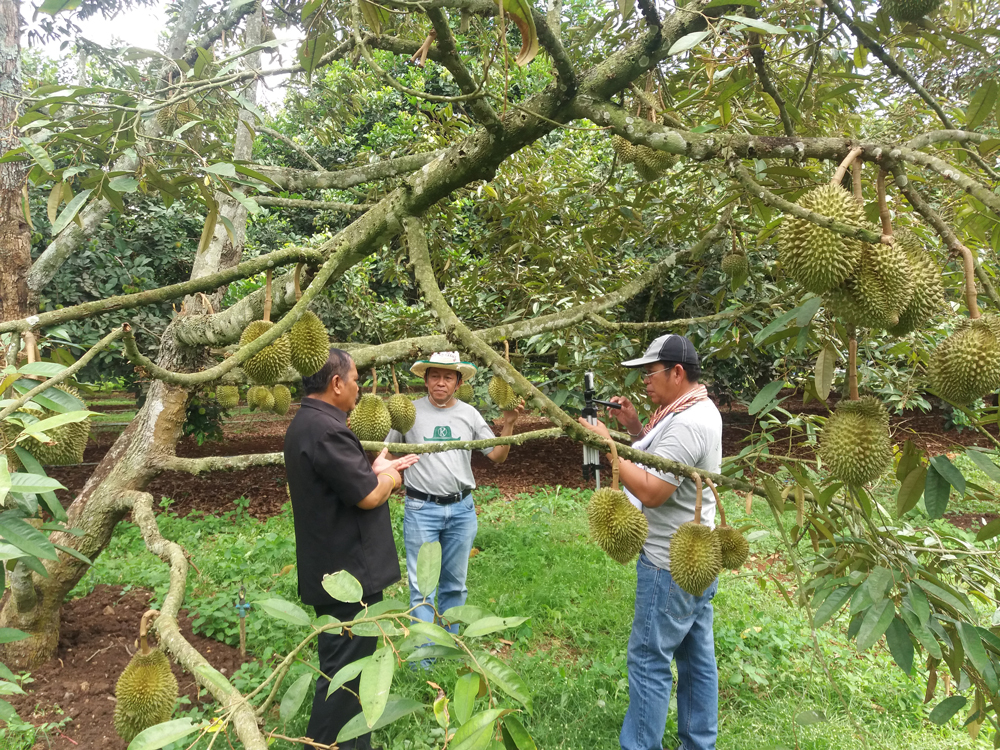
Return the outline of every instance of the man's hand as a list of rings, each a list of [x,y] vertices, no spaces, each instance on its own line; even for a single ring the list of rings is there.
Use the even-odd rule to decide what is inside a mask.
[[[523,415],[525,410],[523,402],[520,402],[516,409],[503,411],[503,420],[505,425],[513,425],[519,417]]]
[[[604,423],[599,421],[595,424],[590,424],[585,418],[581,417],[577,421],[584,427],[608,440],[611,439],[610,433],[607,427]]]
[[[384,448],[375,459],[372,464],[372,469],[375,474],[386,473],[392,475],[397,486],[402,481],[399,472],[414,464],[420,459],[416,454],[410,454],[394,460],[389,460],[387,457],[388,448]]]
[[[627,430],[630,434],[635,435],[643,428],[635,407],[627,397],[615,396],[608,401],[621,405],[621,409],[613,410],[609,410],[612,417]]]

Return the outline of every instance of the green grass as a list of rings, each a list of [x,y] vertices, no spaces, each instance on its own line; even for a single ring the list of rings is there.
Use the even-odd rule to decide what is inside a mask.
[[[534,714],[524,719],[539,748],[577,750],[614,749],[627,703],[626,649],[634,602],[635,567],[615,564],[588,541],[584,508],[589,493],[566,489],[544,490],[505,503],[491,487],[476,492],[482,507],[476,554],[470,562],[470,601],[503,616],[527,615],[531,621],[510,632],[486,639],[533,688]],[[836,750],[862,748],[861,731],[869,748],[920,749],[991,747],[992,733],[985,728],[976,745],[960,727],[962,712],[945,727],[930,725],[922,699],[926,676],[918,669],[910,680],[895,666],[883,643],[860,655],[846,638],[843,619],[819,630],[819,642],[836,687],[832,685],[813,649],[811,632],[801,611],[788,607],[770,578],[745,568],[740,574],[724,573],[715,602],[715,633],[720,672],[720,750],[758,750],[765,748]],[[198,631],[236,646],[239,625],[233,606],[240,583],[245,582],[250,600],[279,596],[296,602],[293,537],[290,511],[262,523],[251,519],[238,507],[224,518],[160,514],[162,534],[183,544],[202,574],[191,571],[187,599]],[[80,597],[98,583],[151,587],[161,599],[169,582],[166,567],[146,552],[134,524],[121,523],[106,551],[72,594]],[[248,618],[248,650],[267,661],[293,647],[303,630],[269,618],[257,609]],[[428,713],[404,719],[376,735],[388,750],[440,748],[442,733]],[[393,692],[427,701],[436,693],[428,680],[452,690],[457,676],[455,665],[440,661],[429,673],[399,669]],[[763,500],[756,503],[750,518],[744,515],[742,498],[727,497],[733,525],[753,524],[762,534],[752,543],[752,554],[762,558],[778,550],[778,534]],[[265,671],[256,664],[235,675],[236,686],[246,691]],[[303,734],[309,705],[308,700],[283,733]],[[394,532],[401,548],[402,507],[392,504]],[[675,705],[668,724],[666,747],[675,747]],[[788,588],[793,585],[781,563],[769,568]],[[387,593],[405,602],[406,588],[400,583]],[[287,684],[309,669],[296,665]]]

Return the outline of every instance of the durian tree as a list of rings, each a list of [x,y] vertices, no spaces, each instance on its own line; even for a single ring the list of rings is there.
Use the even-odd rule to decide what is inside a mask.
[[[394,262],[397,324],[389,338],[343,341],[362,371],[457,347],[493,372],[491,392],[507,406],[519,397],[556,427],[485,443],[517,442],[558,433],[603,448],[555,399],[497,351],[507,341],[541,353],[555,342],[577,366],[595,351],[609,364],[642,345],[648,331],[685,330],[720,358],[779,344],[817,362],[815,377],[801,378],[812,397],[828,402],[838,362],[845,373],[844,398],[829,418],[811,420],[824,437],[816,470],[794,463],[775,478],[737,461],[706,481],[766,499],[787,538],[801,601],[817,626],[850,607],[851,629],[865,648],[884,636],[898,664],[910,673],[916,652],[928,654],[929,700],[940,668],[974,686],[971,726],[997,720],[1000,638],[986,608],[996,609],[998,576],[988,532],[980,550],[925,544],[927,532],[904,518],[924,492],[928,515],[940,517],[952,487],[969,487],[947,459],[893,446],[883,406],[862,391],[856,375],[871,344],[895,336],[913,349],[917,377],[929,392],[964,408],[1000,386],[1000,333],[987,310],[999,307],[993,260],[1000,244],[995,79],[987,76],[968,91],[940,72],[954,56],[968,71],[997,69],[990,5],[894,3],[734,3],[694,0],[676,8],[645,0],[608,7],[479,0],[307,2],[299,6],[237,1],[217,10],[192,0],[174,9],[162,51],[92,49],[100,81],[64,80],[27,90],[18,69],[22,19],[14,2],[3,0],[2,100],[9,107],[3,160],[0,325],[8,371],[38,354],[38,340],[60,324],[176,300],[178,311],[153,350],[142,351],[130,324],[109,330],[94,351],[113,345],[151,381],[144,405],[67,509],[67,524],[83,533],[52,532],[55,559],[14,558],[0,623],[30,636],[1,648],[4,663],[28,669],[55,654],[61,602],[130,511],[150,549],[171,566],[171,589],[155,625],[161,644],[221,702],[245,747],[265,747],[252,710],[182,637],[176,625],[187,567],[183,551],[159,536],[147,485],[159,472],[223,470],[281,462],[280,454],[181,459],[175,453],[192,393],[209,385],[229,404],[248,379],[256,408],[287,408],[285,392],[273,390],[316,362],[316,351],[292,351],[290,340],[312,340],[310,310],[372,258]],[[38,302],[62,265],[141,194],[204,218],[188,282],[43,310]],[[262,215],[324,217],[324,231],[303,242],[246,250],[246,232]],[[257,104],[257,82],[292,76],[286,111],[272,119]],[[878,505],[864,486],[882,479],[891,461],[901,485],[895,514]],[[51,240],[32,257],[31,195],[44,191]],[[339,144],[340,132],[363,111],[376,113],[363,150]],[[274,35],[293,28],[303,36],[291,65],[273,60]],[[617,444],[619,455],[693,478],[694,470]],[[660,314],[655,291],[680,277],[693,289]],[[762,413],[775,401],[784,377],[745,397]],[[233,299],[226,286],[264,275],[264,286]],[[24,390],[11,393],[6,416],[31,405]],[[67,6],[45,2],[40,13],[66,19]],[[978,454],[986,471],[1000,473],[986,454]]]

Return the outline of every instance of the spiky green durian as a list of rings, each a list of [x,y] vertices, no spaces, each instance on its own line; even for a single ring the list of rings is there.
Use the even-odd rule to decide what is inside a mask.
[[[653,181],[660,178],[665,172],[677,162],[677,156],[642,145],[634,146],[633,161],[638,172],[646,181]]]
[[[488,393],[491,399],[500,409],[506,411],[517,407],[518,398],[507,381],[495,374],[491,379],[488,385]]]
[[[386,407],[390,415],[392,429],[404,434],[408,432],[413,426],[416,416],[416,409],[413,401],[401,393],[396,393],[388,399]]]
[[[681,525],[671,538],[669,551],[670,573],[676,583],[685,591],[695,596],[701,596],[722,570],[722,558],[719,537],[707,526],[691,521]]]
[[[940,269],[915,234],[907,230],[900,230],[896,236],[896,242],[907,257],[913,281],[913,289],[909,304],[900,312],[898,324],[888,329],[889,334],[900,336],[915,330],[929,321],[932,317],[943,309],[945,301]]]
[[[587,507],[587,512],[590,531],[594,540],[612,559],[623,564],[636,557],[641,550],[648,534],[648,522],[643,513],[630,502],[623,491],[605,488],[594,492]]]
[[[631,142],[619,135],[615,135],[612,139],[612,144],[613,148],[620,160],[626,163],[630,163],[634,161],[636,153],[636,147]]]
[[[892,451],[888,427],[890,418],[884,406],[874,397],[867,396],[857,400],[842,400],[837,406],[834,414],[828,420],[820,436],[819,456],[834,477],[849,484],[862,485],[877,479],[891,465]]]
[[[233,409],[237,407],[239,403],[239,387],[230,385],[221,385],[216,388],[216,399],[220,406],[226,409]]]
[[[463,382],[456,391],[456,397],[466,403],[471,403],[474,398],[474,390],[471,384],[466,382]]]
[[[869,328],[889,328],[898,326],[901,315],[911,302],[915,285],[913,272],[906,252],[895,245],[878,244],[874,245],[863,243],[860,265],[856,272],[839,286],[829,290],[825,297],[827,307],[835,315],[848,324]]]
[[[806,220],[788,216],[778,236],[779,259],[786,271],[809,291],[822,294],[839,285],[852,275],[860,262],[862,243],[858,240],[841,236]],[[865,219],[862,208],[849,193],[838,186],[824,185],[803,196],[797,205],[849,225],[863,226]]]
[[[273,404],[273,394],[271,394],[270,389],[265,386],[256,385],[250,387],[247,391],[247,402],[250,407],[259,411],[269,409],[268,403]],[[268,398],[270,395],[270,401]]]
[[[325,327],[319,317],[311,311],[306,311],[302,316],[292,327],[288,335],[290,347],[290,360],[293,367],[303,376],[308,376],[316,373],[323,367],[329,358],[330,346],[329,336]]]
[[[718,538],[721,556],[721,563],[723,568],[731,570],[738,570],[745,562],[749,553],[749,543],[739,530],[730,526],[719,526],[715,529],[715,533]]]
[[[284,416],[288,411],[290,407],[292,398],[291,393],[288,387],[282,384],[276,384],[272,390],[273,404],[271,409],[276,415]]]
[[[982,397],[1000,387],[1000,340],[997,335],[997,321],[992,316],[963,323],[961,328],[950,335],[932,353],[928,370],[930,382],[939,395],[952,403],[963,405]]]
[[[69,465],[82,463],[90,431],[90,419],[72,423],[46,430],[46,436],[53,442],[44,443],[30,436],[19,444],[31,453],[43,465]],[[29,406],[18,411],[31,414],[39,419],[44,419],[55,416],[57,412],[46,409],[38,409]],[[58,385],[53,388],[81,400],[79,392],[73,387]]]
[[[273,385],[290,364],[290,346],[287,336],[282,336],[256,354],[251,357],[242,364],[244,372],[256,383],[264,385]],[[244,330],[240,338],[239,344],[241,348],[247,345],[268,331],[274,324],[270,322],[261,320],[254,320]]]
[[[736,253],[731,253],[724,256],[721,261],[720,266],[722,272],[733,278],[747,275],[749,271],[748,259],[745,255]]]
[[[883,0],[880,7],[892,18],[900,22],[906,22],[917,21],[936,10],[942,0]]]
[[[352,411],[350,417],[350,427],[361,441],[383,441],[392,427],[391,416],[386,405],[377,394],[364,394]]]
[[[130,742],[141,732],[149,727],[170,720],[178,694],[178,684],[171,670],[168,657],[158,648],[143,654],[141,650],[135,654],[120,676],[115,689],[116,700],[114,722],[116,731],[123,740]]]

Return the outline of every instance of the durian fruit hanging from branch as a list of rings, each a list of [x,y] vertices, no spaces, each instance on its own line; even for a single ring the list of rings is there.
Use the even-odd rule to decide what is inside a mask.
[[[488,385],[488,393],[492,401],[503,411],[515,410],[519,406],[520,401],[510,384],[499,375],[495,374],[491,379]],[[505,356],[506,361],[510,362],[509,343],[504,340]]]
[[[720,268],[732,281],[735,287],[744,282],[749,274],[749,264],[745,251],[738,242],[738,231],[733,227],[731,237],[732,243],[730,252],[723,257],[720,263]]]
[[[874,397],[867,396],[857,399],[845,399],[839,402],[833,415],[829,417],[820,437],[819,457],[835,478],[851,485],[863,485],[878,479],[890,465],[892,460],[892,450],[889,432],[889,416],[884,406]]]
[[[965,405],[1000,388],[1000,319],[992,315],[962,321],[958,329],[945,339],[932,353],[928,369],[930,384],[939,396],[954,404]]]
[[[619,460],[616,447],[613,440],[609,440],[612,456],[612,485],[594,492],[587,506],[588,521],[591,537],[614,561],[624,564],[635,558],[642,549],[648,534],[648,522],[642,511],[630,502],[624,491],[619,489]]]
[[[236,408],[239,404],[239,390],[238,386],[232,385],[221,385],[216,387],[216,402],[223,408],[229,410]]]
[[[40,464],[53,466],[78,464],[82,462],[89,437],[90,429],[90,418],[86,418],[45,429],[44,434],[48,441],[43,441],[32,435],[24,437],[18,444],[29,452]],[[38,420],[50,419],[58,416],[58,412],[35,406],[30,402],[13,414],[19,416],[18,412],[28,418],[34,417]],[[52,389],[68,395],[82,404],[79,392],[73,386],[55,385]],[[4,430],[11,433],[12,442],[21,431],[9,422],[5,422]]]
[[[370,441],[379,442],[384,440],[392,427],[392,419],[386,404],[377,394],[377,374],[376,369],[372,368],[373,383],[372,392],[362,395],[350,415],[350,427],[360,441]]]
[[[328,332],[319,317],[311,311],[307,310],[292,327],[288,334],[291,365],[303,376],[313,375],[325,365],[329,357],[330,343]],[[303,264],[299,263],[296,268],[294,279],[295,296],[297,301],[301,298],[300,275]]]
[[[178,694],[178,684],[171,670],[169,659],[161,649],[149,647],[147,634],[150,623],[160,612],[150,609],[143,615],[140,625],[139,649],[132,658],[119,678],[115,690],[116,701],[114,718],[115,730],[124,741],[130,742],[142,731],[152,726],[170,720]]]
[[[392,371],[394,395],[390,397],[387,403],[387,408],[390,415],[392,429],[404,435],[413,427],[416,416],[416,410],[413,401],[399,391],[398,380],[393,366]]]
[[[456,391],[456,397],[460,400],[466,403],[471,403],[475,398],[473,386],[468,382],[463,382]]]
[[[941,0],[882,0],[880,7],[891,18],[900,22],[915,22],[935,11],[940,4]]]
[[[290,345],[287,336],[282,336],[242,363],[243,371],[256,383],[262,385],[272,385],[280,378],[290,364]],[[272,273],[270,269],[266,273],[265,296],[263,319],[253,321],[247,325],[240,338],[239,345],[242,348],[258,338],[275,325],[270,320],[272,301]]]
[[[292,398],[290,389],[283,384],[276,384],[271,391],[273,403],[271,409],[272,412],[280,416],[284,416],[290,408]]]
[[[699,474],[695,474],[693,478],[696,484],[696,499],[694,520],[681,525],[671,539],[669,551],[670,573],[675,582],[685,591],[694,596],[701,596],[722,570],[722,552],[719,538],[708,526],[701,524],[702,499],[703,495],[702,480]]]
[[[660,178],[677,163],[679,156],[643,145],[635,145],[620,135],[613,135],[612,146],[621,162],[633,164],[641,177],[646,181],[654,181]],[[652,78],[648,78],[646,95],[641,97],[636,109],[636,116],[645,118],[655,124],[660,124],[660,119],[654,106],[655,102],[650,99]],[[661,95],[660,102],[661,109],[665,109]],[[637,88],[635,92],[641,96],[641,92]]]
[[[719,543],[722,568],[730,570],[737,570],[743,566],[749,554],[749,544],[739,529],[727,525],[724,508],[719,494],[713,482],[706,478],[705,482],[711,489],[716,501],[716,506],[720,514],[720,524],[716,526],[713,533],[717,536]]]
[[[908,305],[900,312],[897,324],[887,330],[892,335],[901,336],[918,329],[930,322],[932,318],[944,309],[945,302],[941,271],[916,234],[904,228],[895,235],[896,242],[902,252],[906,255],[913,283],[912,294]]]
[[[266,386],[258,385],[250,387],[247,392],[247,402],[250,407],[258,411],[273,411],[275,404],[275,400],[271,389]]]

